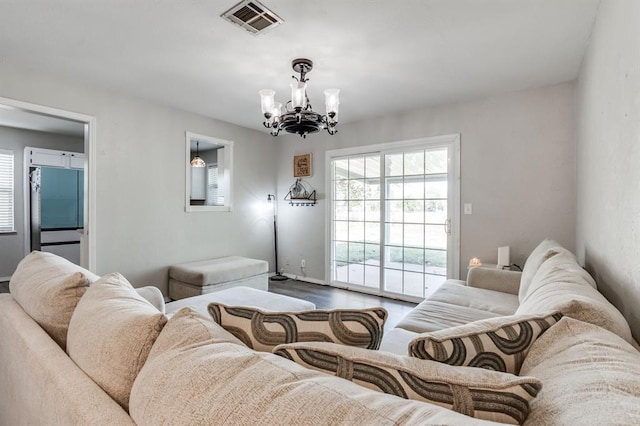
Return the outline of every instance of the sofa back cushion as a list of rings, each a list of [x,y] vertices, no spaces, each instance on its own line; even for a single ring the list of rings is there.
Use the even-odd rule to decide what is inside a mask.
[[[137,426],[156,425],[220,424],[239,425],[300,425],[333,424],[394,425],[455,424],[476,425],[487,423],[435,405],[407,400],[368,389],[342,379],[305,368],[288,360],[270,353],[254,351],[239,343],[227,332],[211,320],[185,308],[170,319],[158,338],[145,364],[136,379],[131,392],[129,411]]]
[[[543,388],[531,405],[531,412],[525,424],[538,426],[551,425],[571,425],[640,424],[640,353],[621,338],[600,327],[568,317],[564,317],[535,342],[523,364],[520,374],[538,377],[543,382]]]
[[[569,282],[556,282],[551,285],[543,286],[530,295],[519,307],[516,314],[521,315],[533,314],[538,312],[551,310],[560,312],[564,315],[602,327],[623,338],[630,343],[634,341],[628,324],[622,315],[605,297],[592,287]]]
[[[533,250],[527,259],[523,268],[518,296],[520,301],[522,301],[528,292],[529,286],[535,275],[538,269],[544,262],[557,254],[562,250],[565,250],[556,241],[549,239],[545,239]]]
[[[66,349],[67,333],[72,315],[79,301],[91,283],[96,281],[99,277],[61,257],[51,253],[34,251],[21,260],[11,278],[9,286],[11,294],[29,316],[35,320],[52,338],[62,349]]]
[[[276,346],[280,344],[308,341],[321,341],[338,343],[370,349],[378,349],[381,341],[388,312],[382,307],[355,309],[313,310],[294,312],[271,312],[252,307],[238,306],[228,306],[219,302],[214,302],[208,305],[208,310],[214,320],[252,349],[269,352]]]
[[[69,326],[67,352],[73,361],[123,408],[128,409],[129,395],[135,378],[147,359],[148,353],[167,320],[164,314],[137,293],[128,281],[120,274],[115,273],[106,275],[91,285],[79,303],[73,315]]]
[[[511,424],[522,424],[529,412],[529,401],[535,398],[541,387],[540,381],[532,377],[519,377],[514,375],[468,367],[456,367],[445,364],[382,352],[323,342],[306,342],[276,346],[274,353],[289,359],[303,366],[349,380],[374,390],[398,396],[402,398],[428,402],[442,406],[472,417]]]
[[[530,283],[526,295],[519,301],[523,302],[540,288],[556,282],[569,282],[590,287],[594,289],[598,289],[596,283],[589,273],[582,268],[578,263],[576,257],[570,252],[564,249],[560,249],[557,254],[545,261],[538,269]]]
[[[634,343],[629,326],[622,314],[598,291],[595,281],[584,269],[580,267],[574,255],[563,248],[556,248],[557,253],[545,261],[538,269],[528,288],[527,294],[522,299],[516,314],[532,314],[547,311],[559,311],[565,315],[603,327],[622,337],[630,343]]]

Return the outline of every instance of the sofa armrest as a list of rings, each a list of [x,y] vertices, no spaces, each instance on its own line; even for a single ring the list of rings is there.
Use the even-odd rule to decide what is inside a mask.
[[[161,291],[157,287],[153,286],[146,286],[134,289],[138,292],[138,294],[144,298],[157,308],[160,312],[165,313],[165,302],[164,297]]]
[[[473,267],[469,269],[467,279],[467,286],[502,292],[517,295],[519,290],[520,280],[522,273],[517,271],[477,267]]]

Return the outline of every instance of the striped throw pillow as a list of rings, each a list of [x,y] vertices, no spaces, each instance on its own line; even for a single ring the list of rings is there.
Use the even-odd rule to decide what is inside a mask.
[[[475,418],[510,424],[522,424],[529,413],[529,402],[535,398],[542,386],[541,382],[533,377],[519,377],[514,375],[474,368],[457,367],[410,357],[323,342],[310,342],[278,345],[273,352],[308,368],[340,377],[374,390],[398,396],[402,398],[432,403]]]
[[[215,302],[208,305],[208,310],[215,321],[253,350],[271,352],[276,345],[287,343],[318,341],[331,342],[371,349],[378,349],[383,335],[384,325],[388,315],[386,310],[380,307],[360,309],[313,310],[294,312],[270,312],[251,307],[229,306]]]
[[[427,360],[437,361],[451,365],[476,367],[514,374],[518,374],[531,345],[550,327],[559,321],[562,317],[562,313],[556,312],[542,315],[523,315],[494,318],[479,321],[434,332],[424,333],[416,337],[409,343],[408,352],[411,356]]]

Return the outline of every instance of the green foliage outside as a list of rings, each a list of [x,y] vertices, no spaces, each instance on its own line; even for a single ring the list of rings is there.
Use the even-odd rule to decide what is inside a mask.
[[[445,268],[447,259],[446,252],[442,250],[416,249],[396,247],[388,247],[389,253],[389,261],[401,263],[404,258],[404,263],[419,265],[424,264],[430,266]],[[335,261],[346,263],[364,263],[367,261],[379,261],[380,257],[380,246],[375,244],[335,242]]]

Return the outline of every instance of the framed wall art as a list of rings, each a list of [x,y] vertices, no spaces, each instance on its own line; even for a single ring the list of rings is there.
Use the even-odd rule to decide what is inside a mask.
[[[311,154],[307,154],[295,155],[293,158],[293,176],[298,178],[305,177],[310,177],[312,173]]]

